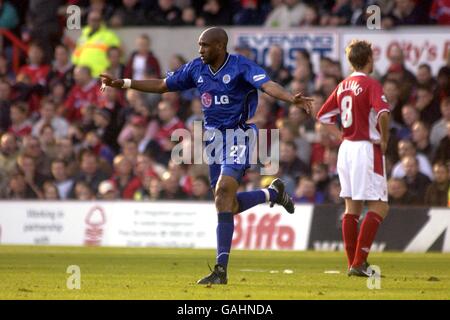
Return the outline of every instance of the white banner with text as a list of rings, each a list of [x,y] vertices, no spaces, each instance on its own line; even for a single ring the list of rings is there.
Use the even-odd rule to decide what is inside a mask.
[[[214,203],[180,202],[154,202],[150,203],[138,202],[13,202],[0,202],[0,244],[41,245],[69,245],[143,247],[175,247],[198,248],[215,248],[217,218]],[[271,208],[266,205],[260,205],[235,217],[235,230],[233,244],[234,248],[247,249],[306,250],[308,240],[313,207],[309,205],[297,206],[296,214],[290,215],[280,207]]]

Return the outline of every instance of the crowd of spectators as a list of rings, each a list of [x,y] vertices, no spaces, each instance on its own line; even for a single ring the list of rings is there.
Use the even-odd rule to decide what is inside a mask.
[[[171,158],[171,152],[176,143],[170,139],[174,130],[183,128],[192,131],[196,120],[202,121],[201,102],[195,89],[179,93],[145,94],[132,90],[118,90],[110,88],[101,93],[98,74],[105,72],[119,78],[147,79],[162,76],[158,59],[153,53],[151,39],[145,34],[137,38],[135,48],[127,57],[122,56],[119,37],[104,22],[112,26],[139,24],[154,20],[158,25],[181,24],[188,17],[195,25],[201,17],[205,25],[209,21],[244,24],[248,17],[272,26],[289,22],[292,26],[305,24],[310,14],[302,13],[300,18],[289,18],[285,14],[307,11],[313,1],[229,1],[227,6],[217,1],[195,1],[193,7],[189,7],[189,1],[142,1],[130,0],[105,2],[100,0],[87,2],[86,24],[74,50],[62,44],[56,44],[49,54],[47,46],[31,35],[27,57],[16,73],[11,66],[11,57],[5,54],[0,57],[0,199],[77,199],[81,200],[104,199],[156,200],[160,199],[213,200],[209,185],[207,165],[176,164]],[[390,52],[390,65],[386,74],[379,75],[386,97],[392,108],[391,135],[386,161],[390,202],[395,205],[420,205],[447,206],[450,176],[450,57],[437,74],[433,74],[429,65],[423,64],[415,70],[406,69],[402,50],[398,47]],[[299,203],[342,204],[336,166],[339,142],[331,139],[314,119],[299,108],[279,102],[261,92],[257,113],[251,121],[264,129],[280,129],[280,141],[274,145],[279,152],[279,169],[276,175],[285,181],[288,193]],[[307,51],[299,51],[292,71],[283,65],[282,48],[273,45],[269,51],[270,65],[264,66],[271,78],[293,92],[302,92],[313,97],[315,113],[344,76],[340,62],[322,56],[318,74],[313,73],[313,64]],[[314,1],[321,18],[319,24],[340,23],[346,18],[353,20],[356,4],[367,5],[364,1],[342,1]],[[260,167],[255,165],[248,169],[240,190],[252,190],[267,186],[275,176],[260,175]],[[409,16],[395,14],[415,1],[396,1],[391,11],[386,9],[385,15],[394,21],[431,23],[420,18],[420,14],[412,9]],[[15,19],[4,19],[4,14],[14,9],[11,3],[0,1],[0,27],[9,22],[13,30]],[[175,70],[186,62],[182,56],[175,54],[170,61],[170,70]],[[102,38],[103,43],[89,44],[96,37]],[[446,3],[446,1],[434,1],[433,6]],[[80,4],[84,1],[68,1]]]
[[[72,4],[77,4],[87,8],[94,6],[101,6],[106,20],[111,27],[144,25],[185,26],[232,25],[264,25],[268,27],[325,26],[352,25],[363,25],[366,21],[366,7],[375,4],[382,8],[382,23],[385,28],[401,25],[450,24],[449,2],[445,0],[424,1],[412,0],[272,0],[202,0],[198,1],[182,0],[127,0],[105,1],[68,0]],[[446,6],[448,10],[443,10]]]
[[[13,5],[8,1],[0,0],[0,27],[13,28],[17,26],[22,18],[27,14],[29,21],[26,27],[33,38],[50,38],[54,43],[59,40],[58,20],[54,17],[59,15],[62,21],[66,12],[65,8],[69,5],[77,5],[82,9],[83,23],[86,23],[88,12],[93,10],[100,11],[107,25],[111,27],[154,25],[152,26],[196,26],[201,27],[211,25],[263,25],[267,27],[326,26],[353,25],[361,25],[366,23],[367,18],[370,14],[366,9],[372,5],[378,5],[380,9],[381,21],[384,28],[389,28],[401,25],[422,25],[431,24],[446,25],[450,24],[450,2],[446,0],[431,0],[427,1],[415,0],[195,0],[41,0],[23,0]]]

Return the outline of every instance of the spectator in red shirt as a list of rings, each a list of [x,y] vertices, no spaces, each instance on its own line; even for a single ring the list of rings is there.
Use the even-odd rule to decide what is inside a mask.
[[[332,148],[337,147],[340,143],[340,141],[333,140],[333,137],[329,135],[319,123],[316,123],[316,127],[317,139],[311,146],[311,164],[320,163],[324,163],[328,164],[330,170],[333,166],[325,162],[325,153],[328,148]]]
[[[171,139],[172,133],[177,129],[184,128],[184,124],[176,115],[175,107],[171,104],[166,101],[161,101],[158,106],[158,112],[159,130],[150,142],[146,148],[159,148],[158,156],[157,157],[157,161],[166,165],[170,159],[171,151],[175,144]]]
[[[131,140],[137,144],[137,148],[136,152],[143,152],[147,149],[150,139],[150,138],[146,136],[147,126],[148,128],[148,122],[146,118],[138,115],[132,115],[129,120],[122,130],[121,134],[119,136],[119,140],[122,146],[126,144],[124,143]],[[121,135],[123,139],[120,138]],[[126,135],[126,138],[123,137]]]
[[[65,104],[67,111],[66,117],[71,121],[80,121],[82,118],[82,110],[90,105],[100,105],[100,87],[96,79],[93,79],[89,67],[83,66],[79,66],[74,69],[75,85],[70,91]]]
[[[18,73],[26,75],[30,80],[32,85],[38,84],[42,86],[47,86],[47,77],[50,70],[50,66],[46,64],[43,64],[44,52],[40,45],[34,44],[30,44],[28,51],[28,56],[29,64],[25,65],[20,68]]]
[[[131,78],[137,80],[143,80],[146,75],[151,78],[159,78],[161,75],[160,65],[157,59],[153,54],[151,50],[151,41],[148,35],[142,33],[136,40],[136,50],[132,52],[125,69],[125,78]]]
[[[11,133],[18,137],[22,138],[30,134],[32,130],[32,122],[28,118],[28,108],[26,104],[22,102],[18,102],[11,105],[10,113],[11,125],[7,131]]]
[[[450,0],[434,0],[431,7],[430,14],[430,18],[433,20],[431,21],[436,23],[439,25],[450,25]]]

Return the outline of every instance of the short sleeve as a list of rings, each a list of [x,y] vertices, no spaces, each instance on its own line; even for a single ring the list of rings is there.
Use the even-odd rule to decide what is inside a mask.
[[[337,117],[340,111],[338,106],[337,99],[337,87],[333,92],[328,98],[323,105],[319,111],[316,116],[316,118],[319,122],[327,124],[332,124],[336,123]]]
[[[379,82],[374,81],[372,86],[371,87],[371,95],[370,93],[371,104],[370,104],[377,114],[377,118],[383,112],[390,112],[390,106],[383,92],[382,86],[378,83]]]
[[[184,65],[174,72],[169,72],[167,78],[165,79],[166,85],[170,91],[181,91],[189,89],[196,87],[195,83],[192,76],[193,68],[193,63],[192,61]]]
[[[241,59],[240,67],[242,68],[244,77],[245,80],[256,89],[260,89],[263,84],[271,80],[264,69],[254,62],[246,58],[240,57]]]

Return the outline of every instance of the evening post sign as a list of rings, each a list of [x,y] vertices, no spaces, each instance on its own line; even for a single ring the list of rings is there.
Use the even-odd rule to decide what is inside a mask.
[[[306,50],[310,53],[313,65],[316,69],[313,71],[318,73],[318,69],[320,57],[326,56],[336,60],[339,56],[338,34],[333,32],[327,32],[280,30],[274,31],[270,30],[252,29],[232,29],[233,47],[244,46],[251,48],[256,61],[259,65],[268,65],[268,56],[269,50],[272,45],[278,45],[283,49],[285,66],[289,68],[294,68],[297,52],[302,50]]]

